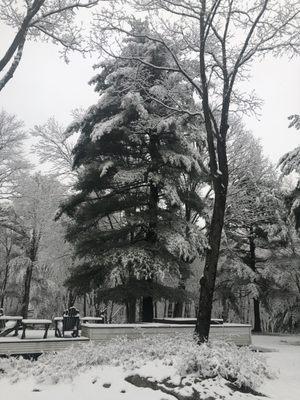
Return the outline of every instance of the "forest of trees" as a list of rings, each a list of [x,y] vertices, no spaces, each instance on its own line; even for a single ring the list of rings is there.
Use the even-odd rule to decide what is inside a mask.
[[[50,317],[75,304],[85,314],[106,311],[111,321],[120,309],[122,318],[131,323],[139,320],[149,322],[160,316],[197,316],[196,330],[200,343],[208,338],[211,316],[234,322],[252,322],[254,331],[294,331],[300,328],[300,152],[298,148],[283,156],[275,167],[265,156],[260,143],[244,125],[243,115],[257,107],[257,99],[240,93],[238,83],[243,80],[253,59],[272,53],[278,56],[298,52],[299,44],[296,33],[297,7],[291,1],[284,14],[276,1],[257,1],[251,8],[239,1],[231,1],[225,6],[219,1],[154,1],[131,0],[129,5],[137,11],[148,9],[147,21],[137,20],[114,0],[100,11],[93,27],[88,49],[102,56],[95,75],[90,82],[98,95],[98,101],[85,112],[80,112],[69,127],[62,126],[52,117],[27,133],[18,117],[1,110],[0,116],[0,306],[10,313]],[[46,8],[45,2],[36,0],[29,8],[15,39],[0,62],[0,71],[12,62],[0,84],[0,91],[11,79],[20,61],[25,41],[37,31],[37,38],[62,44],[64,51],[79,50],[80,37],[71,36],[56,37],[61,25],[66,22],[75,29],[72,18],[53,3],[54,10]],[[32,142],[31,154],[37,155],[46,172],[38,174],[23,148],[28,141]],[[94,8],[98,2],[79,3],[69,0],[65,5],[70,12],[75,8]],[[299,115],[291,115],[290,129],[299,129]],[[291,173],[296,174],[298,181],[292,180]],[[170,15],[168,24],[161,20]],[[56,18],[62,11],[63,19]],[[52,25],[46,23],[51,16]]]

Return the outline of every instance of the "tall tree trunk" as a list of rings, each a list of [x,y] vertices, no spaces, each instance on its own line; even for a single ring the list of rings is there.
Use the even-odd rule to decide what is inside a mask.
[[[184,313],[184,317],[189,318],[191,317],[191,304],[189,303],[185,303]]]
[[[136,321],[136,299],[133,298],[133,299],[128,300],[126,304],[126,317],[127,323],[135,323]]]
[[[255,242],[255,233],[253,228],[251,225],[250,230],[249,240],[250,256],[249,263],[250,267],[254,273],[257,273],[256,266],[256,260],[255,249],[256,251]],[[254,312],[254,326],[253,331],[256,332],[260,332],[262,331],[261,327],[260,308],[260,302],[258,298],[253,298]]]
[[[229,78],[226,64],[223,67],[223,96],[222,109],[220,115],[220,127],[211,108],[209,94],[209,85],[207,77],[206,61],[207,31],[206,1],[201,1],[199,32],[200,46],[199,50],[200,76],[201,86],[197,87],[202,103],[209,158],[209,166],[215,198],[213,212],[209,229],[208,243],[209,247],[206,254],[203,276],[200,280],[200,287],[199,306],[195,331],[199,345],[208,340],[217,268],[225,213],[228,183],[228,168],[226,148],[226,139],[228,128],[228,117],[229,113],[230,99],[234,77]]]
[[[254,325],[253,332],[262,332],[261,324],[260,311],[260,304],[259,300],[254,298],[253,300],[254,308]]]
[[[181,318],[183,316],[184,304],[183,302],[176,302],[174,306],[174,310],[173,314],[174,318]]]
[[[115,302],[111,301],[111,305],[108,321],[108,323],[111,324],[112,322],[114,307],[114,303]]]
[[[167,312],[168,306],[166,298],[164,301],[164,305],[163,318],[166,318],[167,316]]]
[[[170,301],[169,300],[167,314],[167,318],[172,318],[173,316],[174,307],[174,303]]]
[[[181,318],[183,315],[184,306],[184,302],[182,301],[177,301],[174,306],[174,310],[173,315],[175,318]],[[181,279],[179,282],[178,287],[180,289],[186,290],[185,289],[185,281]]]
[[[33,229],[29,239],[28,247],[26,253],[27,257],[29,258],[30,262],[26,270],[24,285],[24,292],[22,304],[22,315],[25,320],[28,316],[28,309],[30,301],[30,293],[32,277],[34,265],[37,259],[37,255],[41,234],[36,231],[36,229]]]
[[[157,227],[158,213],[159,191],[158,187],[156,183],[150,180],[150,186],[149,201],[148,205],[149,209],[149,226],[146,238],[147,241],[154,244],[157,240]],[[158,164],[160,157],[158,150],[158,144],[159,146],[157,135],[150,134],[149,152],[151,157],[152,165],[150,169],[149,167],[149,172],[154,172],[155,174],[158,170]],[[142,321],[147,322],[153,322],[153,298],[149,296],[142,298]],[[147,278],[150,283],[152,279]]]
[[[200,280],[200,290],[198,314],[195,331],[200,344],[208,340],[209,334],[214,292],[219,253],[225,212],[226,200],[226,195],[222,195],[222,190],[220,190],[221,194],[215,191],[215,199],[213,213],[211,221],[208,244],[209,244],[209,248],[206,253],[206,259],[202,278]]]
[[[100,317],[101,315],[101,310],[100,306],[101,302],[99,297],[97,293],[95,291],[95,315],[96,317]]]
[[[87,314],[87,296],[86,292],[83,296],[83,310],[84,318]]]
[[[222,297],[222,318],[224,322],[228,322],[229,308],[228,300],[226,296],[225,297],[225,293]]]
[[[142,321],[145,322],[153,322],[153,298],[151,297],[143,297],[142,302]]]
[[[22,304],[22,308],[21,313],[24,319],[27,319],[28,317],[28,312],[30,297],[31,282],[32,278],[33,266],[34,264],[31,260],[29,264],[27,267],[25,276],[24,287],[24,292]]]
[[[76,295],[74,294],[72,290],[68,290],[68,308],[73,307],[76,299]]]
[[[7,284],[8,280],[9,270],[9,263],[10,262],[6,261],[5,266],[5,272],[2,286],[1,291],[1,297],[0,308],[2,308],[4,307],[4,303],[6,291]]]
[[[1,290],[1,300],[0,307],[3,308],[4,306],[4,302],[6,293],[6,289],[8,281],[9,273],[9,269],[10,257],[12,249],[12,240],[6,240],[5,251],[6,252],[5,259],[5,270],[3,282]]]

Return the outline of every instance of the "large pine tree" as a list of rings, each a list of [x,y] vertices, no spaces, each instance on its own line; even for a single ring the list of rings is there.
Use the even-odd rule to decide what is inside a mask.
[[[71,125],[69,132],[80,131],[80,136],[74,151],[74,167],[80,172],[78,181],[75,187],[76,192],[62,207],[62,211],[68,214],[72,221],[68,230],[68,239],[74,243],[77,254],[84,262],[74,271],[68,284],[86,291],[113,279],[115,288],[102,289],[103,297],[113,295],[126,303],[128,321],[135,321],[136,300],[142,297],[142,320],[151,321],[153,317],[153,297],[170,297],[177,301],[183,294],[183,290],[172,290],[161,284],[166,271],[179,276],[193,260],[206,243],[198,227],[186,218],[184,207],[186,194],[181,190],[184,177],[200,180],[202,174],[197,143],[193,137],[190,117],[173,113],[170,108],[163,107],[157,99],[161,98],[168,103],[175,97],[177,102],[193,102],[193,96],[174,74],[140,65],[132,60],[126,62],[126,55],[141,53],[154,65],[163,64],[167,55],[163,48],[144,40],[131,40],[125,45],[121,60],[107,60],[100,65],[101,71],[92,81],[100,97],[98,103],[90,108],[82,119]],[[195,193],[191,207],[200,210],[201,200]]]

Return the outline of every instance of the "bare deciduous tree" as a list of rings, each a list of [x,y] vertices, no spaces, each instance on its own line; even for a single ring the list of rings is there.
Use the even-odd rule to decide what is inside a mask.
[[[32,136],[38,139],[38,142],[32,146],[32,151],[39,157],[39,161],[43,164],[48,162],[50,165],[50,172],[56,175],[71,181],[77,174],[76,172],[72,170],[73,164],[73,157],[72,153],[73,145],[71,140],[65,135],[65,128],[60,125],[54,118],[50,118],[44,125],[35,126],[31,133]]]
[[[0,209],[0,282],[1,280],[0,289],[0,307],[3,308],[5,301],[7,288],[10,275],[12,267],[11,261],[18,255],[18,251],[16,249],[19,243],[19,233],[14,231],[10,226],[14,224],[15,216],[16,218],[14,211],[12,207],[6,205],[2,206]]]
[[[0,21],[16,31],[14,38],[8,47],[5,53],[0,59],[0,71],[3,75],[0,78],[0,92],[13,76],[22,58],[25,42],[30,39],[34,40],[51,41],[62,46],[62,54],[67,62],[69,51],[84,51],[82,33],[82,27],[77,25],[75,19],[76,15],[75,11],[81,8],[91,8],[97,4],[100,0],[87,0],[86,2],[78,0],[24,0],[20,1],[8,0],[0,0]]]
[[[167,65],[159,66],[149,62],[142,54],[128,55],[128,57],[145,65],[179,74],[192,86],[196,94],[201,100],[200,110],[204,120],[209,157],[211,183],[214,190],[214,205],[208,234],[209,248],[207,252],[203,276],[200,281],[200,296],[196,332],[200,342],[207,340],[209,333],[212,305],[226,203],[229,173],[226,146],[230,112],[249,112],[257,106],[257,101],[253,95],[248,96],[238,90],[238,82],[249,78],[248,73],[252,61],[269,53],[278,56],[287,53],[291,55],[299,52],[300,43],[299,17],[300,13],[298,1],[256,0],[249,2],[238,0],[133,0],[125,2],[134,8],[135,13],[129,13],[124,7],[124,1],[110,1],[110,8],[98,15],[98,26],[94,36],[94,45],[104,53],[112,57],[120,57],[118,49],[120,35],[129,35],[158,43],[169,52],[172,62]],[[143,19],[147,18],[147,23],[141,24],[137,19],[137,14]],[[114,42],[112,42],[113,31],[116,33]]]
[[[6,199],[18,194],[18,188],[19,177],[23,172],[29,168],[29,163],[23,158],[22,151],[22,146],[26,137],[26,136],[23,130],[23,123],[14,116],[9,114],[3,110],[0,113],[0,199]]]
[[[54,218],[55,211],[64,193],[65,189],[61,184],[52,177],[43,176],[39,174],[32,176],[24,176],[20,185],[20,198],[14,200],[14,209],[17,217],[12,225],[11,221],[6,222],[0,220],[0,225],[6,228],[9,228],[22,237],[22,246],[24,250],[24,258],[26,262],[26,270],[24,280],[24,288],[22,296],[21,312],[25,319],[28,314],[28,309],[30,301],[30,295],[32,279],[34,271],[38,264],[40,254],[43,249],[43,239],[57,233]],[[52,242],[48,241],[47,245]]]

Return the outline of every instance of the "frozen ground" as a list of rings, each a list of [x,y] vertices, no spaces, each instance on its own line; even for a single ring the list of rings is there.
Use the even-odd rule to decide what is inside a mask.
[[[27,378],[20,377],[14,381],[13,375],[8,378],[4,375],[0,382],[0,400],[36,400],[86,400],[172,400],[176,399],[203,400],[263,400],[261,396],[233,391],[226,385],[226,381],[221,377],[189,382],[189,378],[181,380],[177,369],[164,360],[155,359],[129,370],[125,370],[116,364],[112,366],[93,366],[75,376],[73,381],[63,379],[56,384],[37,383],[37,377],[34,373]],[[271,380],[267,380],[257,389],[271,400],[299,400],[300,396],[300,336],[253,336],[253,344],[267,351],[264,354],[271,369],[276,373],[277,377]],[[131,381],[136,373],[140,376],[139,386],[144,386],[142,377],[153,377],[146,382],[156,381],[165,382],[168,378],[168,385],[161,384],[162,391],[154,384],[152,388],[139,387],[126,381],[126,377],[131,376]],[[73,364],[69,361],[68,368],[71,373],[78,368],[78,364]],[[196,398],[193,389],[197,390],[201,395]],[[179,389],[175,388],[180,382],[185,385]],[[173,391],[172,395],[167,392]]]

